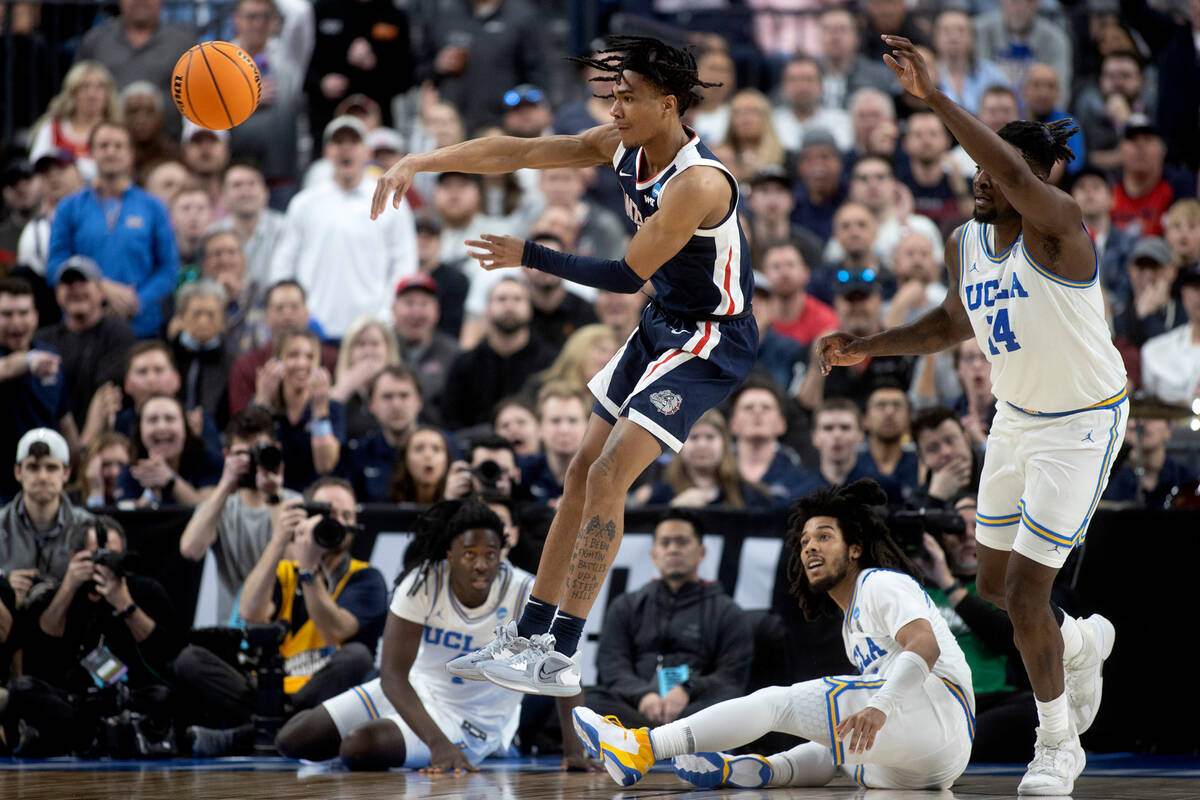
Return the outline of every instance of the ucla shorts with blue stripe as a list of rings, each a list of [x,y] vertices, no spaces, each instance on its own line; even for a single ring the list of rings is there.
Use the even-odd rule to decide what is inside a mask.
[[[1061,568],[1072,549],[1084,540],[1088,526],[1106,486],[1112,466],[1124,440],[1129,402],[1123,398],[1110,405],[1055,416],[1031,414],[1001,401],[988,438],[978,498],[976,540],[991,549],[1016,552],[1048,567]]]
[[[720,404],[745,380],[757,358],[758,334],[756,322],[752,316],[726,323],[683,321],[650,304],[644,310],[639,326],[609,362],[588,384],[596,402],[593,412],[611,423],[624,416],[658,438],[665,450],[679,451],[692,426],[704,412]]]
[[[404,768],[420,768],[430,765],[431,755],[428,747],[403,719],[387,699],[382,689],[380,678],[356,686],[326,701],[322,705],[331,718],[341,739],[345,739],[355,728],[379,719],[389,720],[399,728],[405,744]],[[425,709],[441,731],[464,752],[469,762],[477,765],[497,748],[498,736],[484,740],[465,736],[462,718],[422,697]]]

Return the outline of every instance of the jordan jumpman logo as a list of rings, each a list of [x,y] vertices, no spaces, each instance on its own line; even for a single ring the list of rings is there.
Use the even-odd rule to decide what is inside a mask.
[[[1093,430],[1095,429],[1090,429],[1085,437],[1080,441],[1089,441],[1094,442],[1094,439],[1092,438]]]

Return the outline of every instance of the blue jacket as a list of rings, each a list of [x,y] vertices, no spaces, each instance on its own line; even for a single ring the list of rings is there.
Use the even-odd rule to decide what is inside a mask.
[[[102,204],[94,188],[89,187],[63,199],[57,207],[51,229],[47,276],[52,282],[60,264],[73,255],[86,255],[96,260],[106,278],[135,288],[140,302],[140,311],[130,324],[140,338],[155,337],[163,326],[161,301],[174,290],[179,270],[179,257],[167,210],[160,200],[137,186],[131,185],[121,197],[119,215],[110,231]]]

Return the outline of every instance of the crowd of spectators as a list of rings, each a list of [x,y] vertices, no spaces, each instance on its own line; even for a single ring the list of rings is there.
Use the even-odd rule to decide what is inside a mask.
[[[124,0],[63,41],[47,42],[40,3],[0,3],[0,87],[6,88],[0,219],[0,454],[16,465],[0,475],[0,675],[17,643],[25,646],[24,674],[0,701],[8,746],[28,752],[88,752],[72,735],[72,697],[96,679],[74,665],[105,646],[129,668],[130,708],[145,717],[145,739],[162,738],[157,691],[171,682],[198,752],[224,752],[236,744],[209,729],[246,727],[254,688],[211,647],[183,644],[162,585],[88,559],[125,550],[126,532],[104,509],[193,508],[178,548],[185,559],[216,558],[221,621],[295,621],[296,569],[339,577],[308,611],[320,631],[284,642],[289,665],[326,646],[338,652],[284,675],[291,711],[308,709],[368,677],[388,606],[383,582],[347,550],[315,546],[301,498],[330,504],[325,514],[353,528],[356,503],[431,503],[482,494],[502,504],[515,564],[535,568],[537,531],[557,504],[594,402],[587,385],[629,337],[648,298],[583,288],[526,268],[487,273],[467,256],[464,239],[506,233],[576,254],[620,259],[635,230],[613,175],[605,168],[524,170],[512,175],[421,174],[397,209],[370,220],[375,179],[400,157],[480,136],[574,134],[608,120],[609,101],[594,95],[593,71],[546,61],[547,19],[568,4],[491,0],[427,3],[237,0],[217,23],[201,20],[190,3]],[[929,357],[879,357],[825,376],[811,364],[813,342],[835,328],[863,336],[916,318],[944,298],[943,239],[970,214],[974,165],[937,118],[904,93],[881,61],[880,32],[910,36],[936,67],[943,90],[996,130],[1016,118],[1076,119],[1075,158],[1050,177],[1077,200],[1093,242],[1111,330],[1128,368],[1130,389],[1177,408],[1200,401],[1200,137],[1200,3],[1000,0],[961,4],[868,0],[864,3],[768,3],[606,3],[589,24],[597,30],[648,31],[694,45],[701,78],[714,83],[685,118],[733,171],[755,268],[754,313],[761,329],[758,369],[730,401],[700,418],[677,455],[666,453],[633,488],[628,503],[677,507],[656,531],[653,558],[663,578],[613,603],[605,623],[600,697],[627,720],[663,721],[744,690],[750,666],[725,654],[745,651],[752,634],[733,602],[696,578],[704,531],[683,508],[781,509],[810,490],[872,476],[884,486],[892,508],[970,513],[994,406],[987,357],[973,340]],[[170,69],[203,24],[242,46],[262,71],[262,103],[245,124],[212,132],[183,119],[170,102]],[[1149,418],[1133,423],[1104,500],[1164,509],[1195,488],[1198,463],[1169,453],[1187,426]],[[938,598],[991,649],[997,715],[1024,715],[1028,697],[1004,678],[1003,625],[963,598],[973,565],[961,544],[931,541],[923,551]],[[702,621],[668,643],[649,619],[668,606]],[[55,708],[53,724],[25,724],[36,705]],[[666,657],[677,681],[654,673]]]

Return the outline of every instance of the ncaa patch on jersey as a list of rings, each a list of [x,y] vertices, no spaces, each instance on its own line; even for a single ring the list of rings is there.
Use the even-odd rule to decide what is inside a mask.
[[[682,400],[681,396],[667,389],[665,389],[650,395],[650,401],[659,412],[668,416],[673,415],[679,410]]]

